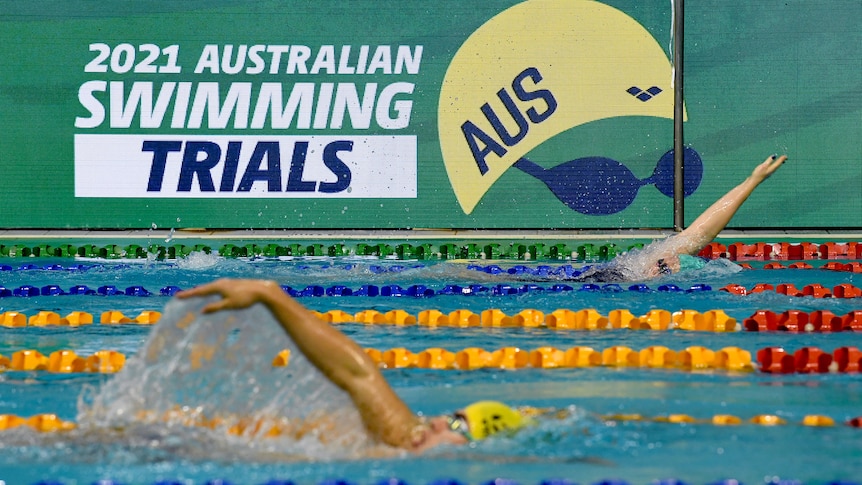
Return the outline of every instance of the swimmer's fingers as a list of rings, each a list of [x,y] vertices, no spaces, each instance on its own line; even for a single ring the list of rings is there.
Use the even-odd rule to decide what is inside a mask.
[[[207,294],[221,294],[222,299],[205,305],[201,310],[203,314],[208,314],[224,310],[239,309],[247,308],[248,307],[255,303],[256,299],[244,294],[233,295],[224,293],[219,291],[214,291]]]
[[[239,308],[239,306],[234,302],[229,293],[229,289],[230,281],[223,279],[198,286],[191,289],[182,291],[177,293],[176,297],[181,299],[214,295],[220,295],[222,300],[211,303],[202,308],[202,313],[207,314],[230,308]]]
[[[773,155],[766,160],[768,175],[770,175],[775,171],[786,161],[788,157],[784,155],[779,156]]]
[[[760,181],[764,180],[773,174],[787,159],[787,155],[776,156],[778,155],[772,155],[754,169],[752,175]]]
[[[201,285],[200,285],[190,289],[177,292],[175,296],[181,299],[195,297],[206,296],[214,294],[219,294],[223,295],[223,291],[222,288],[224,284],[224,280],[219,280],[217,281]]]
[[[202,310],[204,314],[227,309],[241,309],[249,307],[262,300],[267,291],[271,286],[268,282],[255,280],[231,279],[221,279],[214,282],[202,285],[176,294],[178,298],[185,298],[218,295],[223,299],[206,305]]]

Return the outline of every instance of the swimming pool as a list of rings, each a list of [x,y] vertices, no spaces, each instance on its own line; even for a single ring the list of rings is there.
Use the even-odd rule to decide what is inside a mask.
[[[510,368],[488,367],[466,370],[408,367],[386,369],[384,374],[412,408],[429,415],[453,410],[478,399],[498,399],[512,404],[571,411],[565,418],[542,418],[538,427],[511,437],[494,438],[458,454],[452,448],[420,456],[369,458],[342,456],[327,460],[288,445],[289,459],[283,459],[281,444],[248,448],[239,440],[217,440],[192,428],[171,435],[69,439],[69,432],[41,433],[24,426],[0,432],[0,478],[11,484],[52,480],[71,485],[109,479],[119,483],[151,484],[163,479],[196,484],[218,479],[238,484],[258,484],[274,479],[311,483],[337,479],[366,485],[395,477],[413,485],[447,478],[470,484],[505,478],[527,485],[561,477],[581,484],[620,479],[635,484],[671,478],[693,484],[735,479],[745,483],[798,480],[808,483],[861,479],[862,465],[859,429],[843,424],[862,414],[862,384],[857,373],[772,373],[632,365],[625,349],[615,349],[627,365],[601,365],[602,351],[620,346],[636,351],[663,346],[678,352],[697,346],[714,351],[734,347],[749,352],[755,369],[758,350],[781,346],[790,353],[812,346],[830,353],[841,347],[862,347],[860,332],[720,332],[632,329],[583,330],[522,326],[506,327],[343,323],[338,327],[366,347],[382,351],[404,348],[415,355],[431,347],[455,353],[474,346],[490,351],[516,347],[526,352],[501,358]],[[826,310],[839,317],[860,309],[860,299],[786,295],[774,290],[745,295],[719,289],[735,284],[752,290],[758,283],[791,284],[800,289],[817,283],[828,289],[844,284],[862,286],[860,273],[814,269],[762,269],[764,262],[751,262],[751,271],[717,261],[701,271],[645,282],[646,287],[560,285],[561,281],[527,281],[540,265],[557,272],[567,261],[450,261],[347,256],[236,258],[196,252],[175,260],[118,260],[93,258],[5,258],[1,284],[13,294],[0,298],[3,312],[18,311],[29,318],[47,310],[63,317],[75,311],[89,312],[98,321],[103,311],[115,310],[132,319],[149,309],[161,311],[175,288],[186,288],[221,276],[272,278],[296,292],[301,302],[320,313],[338,309],[352,315],[371,309],[382,315],[397,308],[418,319],[424,310],[470,310],[480,321],[483,310],[498,309],[510,318],[529,308],[547,316],[558,309],[593,309],[604,318],[623,308],[638,316],[657,310],[707,312],[720,309],[740,324],[759,310],[816,312]],[[79,398],[85,402],[105,386],[112,374],[9,370],[0,375],[0,413],[26,417],[49,412],[68,422],[78,419]],[[45,355],[67,348],[84,357],[106,349],[133,356],[158,325],[95,325],[4,328],[0,354],[8,358],[21,349],[36,349]],[[527,353],[548,346],[562,351],[581,346],[594,349],[597,366],[543,368],[529,364]],[[238,383],[244,376],[242,369],[270,363],[273,356],[253,346],[230,362]],[[779,416],[786,424],[769,426],[749,422],[765,416]],[[835,426],[807,426],[813,415],[831,418]],[[738,425],[716,426],[725,414],[742,420]],[[188,396],[213,395],[206,389],[186,389]],[[225,401],[237,400],[229,388],[219,390]],[[700,362],[692,349],[688,354],[696,366]],[[263,340],[274,330],[261,329]],[[825,261],[808,261],[819,268]]]

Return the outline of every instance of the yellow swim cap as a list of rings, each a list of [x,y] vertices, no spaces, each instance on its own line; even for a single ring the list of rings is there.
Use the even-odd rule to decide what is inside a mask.
[[[525,425],[528,421],[520,412],[500,402],[494,401],[478,401],[464,408],[463,414],[466,418],[468,424],[471,437],[475,440],[485,439],[489,436],[502,431],[513,431],[518,429]]]

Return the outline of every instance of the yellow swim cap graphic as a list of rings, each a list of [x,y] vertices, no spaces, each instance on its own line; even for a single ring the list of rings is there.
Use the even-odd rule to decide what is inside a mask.
[[[663,49],[644,27],[620,10],[591,0],[529,0],[501,12],[476,30],[464,43],[453,58],[442,83],[438,113],[438,125],[442,154],[451,185],[464,212],[470,214],[486,192],[506,170],[532,149],[565,130],[600,119],[624,116],[644,116],[673,118],[672,67]]]

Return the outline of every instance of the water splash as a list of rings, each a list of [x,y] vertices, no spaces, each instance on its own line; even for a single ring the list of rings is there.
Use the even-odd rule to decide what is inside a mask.
[[[619,255],[610,263],[624,275],[628,281],[638,281],[651,279],[656,277],[655,268],[658,259],[672,257],[673,255],[688,254],[687,250],[693,243],[690,239],[674,234],[663,239],[657,240],[639,249],[633,249]],[[741,271],[741,267],[730,261],[721,259],[709,261],[705,267],[697,271],[691,271],[674,274],[673,277],[677,279],[681,276],[691,278],[717,277],[726,276]],[[699,244],[705,244],[702,240]]]
[[[176,261],[177,266],[182,269],[196,270],[210,268],[219,264],[224,258],[214,253],[208,253],[201,251],[193,251],[183,258],[178,258]]]
[[[187,301],[173,300],[167,305],[163,316],[140,351],[128,361],[124,369],[92,396],[84,396],[79,404],[78,422],[80,431],[88,435],[119,434],[118,440],[139,439],[189,453],[204,448],[207,459],[220,454],[217,450],[226,448],[225,457],[238,452],[257,460],[273,456],[301,459],[326,459],[364,456],[372,444],[347,394],[328,381],[300,352],[265,308],[259,305],[249,309],[202,316],[199,311],[208,299],[196,299]],[[283,349],[291,350],[289,367],[272,367],[272,358]],[[271,436],[274,427],[278,428],[277,436]]]
[[[636,281],[649,279],[656,276],[653,272],[658,259],[667,257],[673,254],[679,254],[682,247],[689,243],[685,239],[676,237],[676,235],[672,235],[663,239],[657,240],[641,248],[628,251],[619,255],[610,263],[616,267],[631,281]]]

